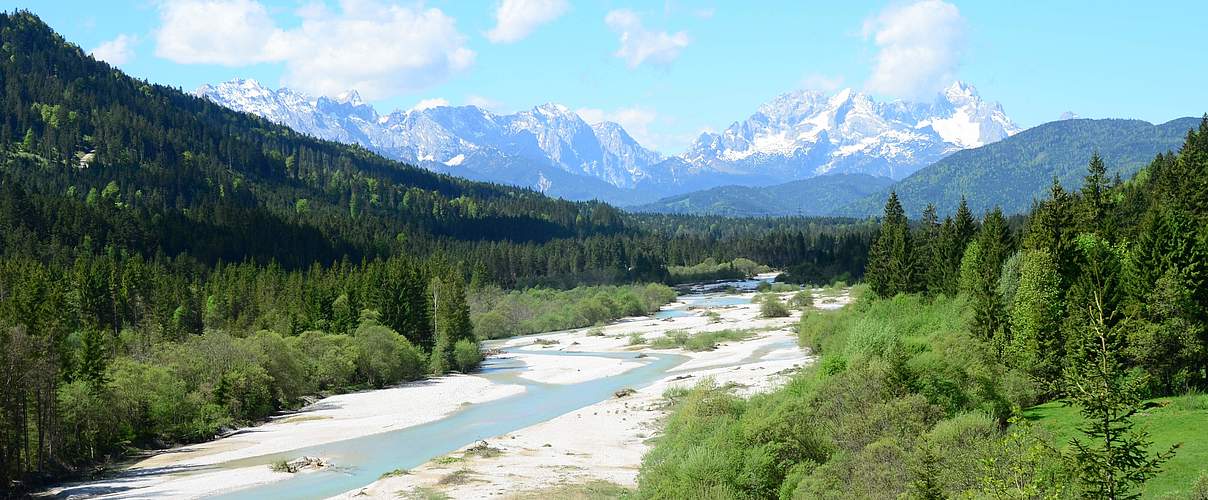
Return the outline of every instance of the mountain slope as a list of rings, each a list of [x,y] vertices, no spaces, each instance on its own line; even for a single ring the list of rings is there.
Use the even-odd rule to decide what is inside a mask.
[[[881,103],[849,89],[830,95],[812,91],[791,92],[774,98],[743,122],[736,122],[720,134],[704,133],[686,152],[669,158],[643,147],[615,122],[588,124],[564,106],[548,104],[504,116],[472,106],[423,108],[380,115],[353,92],[332,98],[307,96],[285,88],[272,91],[251,80],[237,80],[198,88],[195,94],[237,110],[253,113],[315,137],[362,145],[381,154],[435,171],[476,179],[528,187],[570,199],[597,199],[632,204],[723,185],[773,185],[830,173],[859,173],[900,178],[952,152],[997,141],[1019,131],[997,103],[984,102],[973,87],[958,81],[928,103],[895,102]]]
[[[637,212],[699,214],[739,216],[776,216],[793,215],[816,216],[827,215],[837,207],[844,206],[889,186],[893,183],[892,179],[862,174],[832,174],[767,187],[725,186],[665,198],[653,203],[627,208]]]
[[[970,208],[977,214],[999,205],[1007,214],[1026,213],[1034,199],[1044,199],[1055,176],[1068,190],[1080,187],[1091,155],[1097,151],[1106,163],[1109,174],[1128,178],[1149,162],[1159,153],[1176,150],[1185,139],[1187,131],[1198,125],[1196,118],[1182,118],[1158,125],[1138,120],[1102,119],[1081,119],[1052,122],[1029,129],[997,143],[955,153],[915,173],[892,186],[911,217],[920,215],[928,202],[934,203],[942,212],[956,207],[962,194],[967,198]],[[837,210],[834,214],[860,217],[880,214],[889,188]]]
[[[549,104],[503,116],[475,106],[443,106],[394,112],[382,116],[353,92],[334,98],[312,97],[284,88],[272,91],[251,80],[234,80],[220,84],[200,86],[194,94],[236,110],[252,113],[316,137],[364,146],[394,159],[469,178],[530,187],[569,198],[585,199],[607,195],[619,196],[615,188],[630,188],[645,176],[644,167],[662,160],[662,155],[643,147],[616,123],[604,122],[590,125],[563,105]]]
[[[7,88],[0,106],[0,184],[17,200],[30,233],[24,240],[69,246],[114,247],[146,255],[186,253],[204,262],[253,260],[294,265],[422,251],[468,252],[481,242],[544,242],[552,239],[616,234],[624,229],[613,208],[594,203],[576,203],[547,197],[531,190],[469,181],[390,161],[359,147],[319,140],[249,114],[240,113],[174,89],[137,80],[87,56],[28,12],[3,16],[0,74]],[[355,98],[317,102],[321,106],[358,106]]]
[[[973,86],[957,81],[941,93],[930,103],[894,102],[878,103],[868,95],[845,89],[829,96],[815,91],[799,91],[781,95],[765,104],[745,121],[734,123],[722,133],[704,133],[677,159],[701,171],[715,171],[749,177],[754,184],[805,178],[830,173],[859,173],[900,178],[952,152],[998,141],[1019,131],[999,105],[982,101]]]

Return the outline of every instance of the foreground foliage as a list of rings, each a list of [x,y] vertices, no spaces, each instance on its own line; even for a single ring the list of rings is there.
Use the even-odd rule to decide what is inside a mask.
[[[801,321],[802,342],[821,355],[818,363],[777,392],[744,400],[706,385],[688,395],[668,423],[666,434],[644,460],[639,494],[664,499],[684,492],[705,497],[893,498],[902,495],[930,498],[958,495],[1003,498],[1136,498],[1149,480],[1163,477],[1164,465],[1178,459],[1179,442],[1155,444],[1148,430],[1135,424],[1147,409],[1143,398],[1208,390],[1208,141],[1207,116],[1177,154],[1162,154],[1130,182],[1108,180],[1105,162],[1092,155],[1080,192],[1068,193],[1055,181],[1049,199],[1036,204],[1020,235],[998,209],[987,212],[979,226],[962,201],[955,215],[939,223],[934,206],[926,208],[922,222],[912,227],[896,195],[889,195],[882,225],[872,244],[866,278],[876,298],[837,314],[807,314]],[[1084,418],[1066,449],[1019,418],[1020,408],[1056,400],[1075,406]],[[1208,421],[1199,420],[1164,435],[1202,428]]]
[[[1060,456],[1032,446],[1037,434],[1029,429],[1015,439],[1001,430],[1015,406],[1031,405],[1036,395],[1023,374],[994,362],[992,351],[968,333],[966,325],[970,315],[964,298],[941,298],[931,301],[905,295],[891,301],[861,301],[851,308],[835,312],[815,312],[803,318],[800,327],[801,341],[821,354],[821,360],[776,392],[744,399],[706,383],[682,397],[654,449],[645,457],[639,481],[642,498],[892,498],[926,485],[951,496],[960,493],[989,494],[1000,489],[1014,489],[997,482],[1024,461],[1033,469],[1025,483],[1050,486],[1045,491],[1060,493]]]

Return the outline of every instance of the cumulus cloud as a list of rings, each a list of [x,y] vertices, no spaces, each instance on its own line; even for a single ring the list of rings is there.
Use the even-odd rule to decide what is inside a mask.
[[[621,47],[613,54],[626,61],[627,66],[632,69],[648,61],[657,64],[666,64],[674,61],[691,41],[687,33],[682,31],[675,33],[652,31],[645,28],[638,14],[628,9],[618,9],[609,12],[605,18],[606,25],[619,35]]]
[[[449,101],[443,98],[430,98],[421,100],[410,109],[414,111],[419,111],[439,107],[449,106]]]
[[[378,99],[425,88],[469,67],[476,54],[465,46],[465,37],[457,30],[454,19],[438,9],[384,4],[374,0],[342,0],[336,13],[321,4],[308,4],[294,13],[302,21],[295,27],[285,29],[278,27],[264,6],[255,0],[184,0],[160,5],[161,27],[156,31],[157,55],[181,63],[205,63],[238,66],[267,62],[285,63],[282,84],[313,94],[334,95],[353,88],[369,99]]]
[[[569,4],[564,0],[502,0],[495,11],[496,26],[486,33],[487,39],[494,43],[510,43],[518,41],[526,37],[539,26],[554,20],[564,14],[569,9]]]
[[[655,111],[636,106],[607,111],[594,108],[580,108],[575,111],[585,122],[592,124],[608,121],[614,122],[620,125],[636,140],[646,148],[657,149],[658,138],[652,133],[651,126],[659,117]]]
[[[864,38],[871,38],[878,48],[874,69],[866,85],[868,91],[906,98],[927,98],[953,81],[964,47],[965,22],[956,6],[941,0],[924,0],[913,3],[888,7],[877,15],[865,21],[863,31]]]
[[[119,34],[116,38],[102,43],[89,53],[96,59],[107,62],[112,65],[119,66],[131,61],[134,57],[133,46],[137,40],[135,37],[123,34]]]
[[[284,33],[275,26],[266,8],[256,0],[182,0],[173,2],[165,2],[159,5],[160,23],[154,34],[157,56],[179,63],[191,64],[195,63],[237,66],[277,60],[282,57],[274,40]]]

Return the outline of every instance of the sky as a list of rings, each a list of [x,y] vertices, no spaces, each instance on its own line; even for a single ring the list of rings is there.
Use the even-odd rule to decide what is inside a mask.
[[[552,101],[572,108],[588,121],[617,120],[645,146],[675,155],[703,131],[717,131],[744,119],[776,95],[802,88],[829,91],[850,87],[882,99],[930,100],[943,87],[958,79],[974,85],[984,99],[1000,102],[1008,116],[1025,128],[1052,121],[1068,110],[1087,118],[1137,118],[1157,123],[1208,112],[1208,62],[1202,54],[1204,26],[1208,26],[1208,1],[1139,2],[1132,1],[974,2],[934,0],[858,2],[668,0],[664,2],[538,0],[458,1],[334,0],[211,0],[0,1],[0,8],[31,10],[72,43],[136,77],[189,90],[235,78],[252,78],[271,88],[285,86],[314,95],[335,95],[352,88],[381,112],[427,106],[475,104],[504,114]]]

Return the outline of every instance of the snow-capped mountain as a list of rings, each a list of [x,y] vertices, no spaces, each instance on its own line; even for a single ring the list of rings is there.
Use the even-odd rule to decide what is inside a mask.
[[[735,123],[722,132],[702,134],[679,159],[691,171],[714,171],[750,178],[755,182],[781,182],[830,173],[863,173],[900,179],[956,150],[977,147],[1000,140],[1021,130],[1005,114],[998,104],[982,101],[973,86],[957,81],[938,95],[933,103],[892,102],[880,103],[865,94],[845,89],[832,95],[806,90],[784,94],[762,105],[757,112],[744,121]]]
[[[194,93],[235,110],[252,113],[310,135],[329,140],[359,144],[399,160],[468,177],[527,186],[561,195],[583,197],[609,193],[600,183],[616,188],[631,188],[646,177],[645,167],[664,159],[659,153],[643,148],[616,123],[604,122],[590,125],[564,105],[548,104],[502,116],[475,106],[441,106],[380,114],[353,92],[334,98],[308,96],[285,88],[271,91],[252,80],[234,80],[220,84],[202,86]]]
[[[564,105],[546,104],[512,114],[497,114],[475,106],[439,106],[380,114],[352,91],[334,98],[309,96],[284,88],[272,91],[251,80],[233,80],[222,84],[202,86],[194,93],[235,110],[249,112],[319,138],[359,144],[396,159],[459,176],[530,187],[559,196],[575,199],[599,198],[624,204],[646,202],[665,196],[728,184],[769,185],[831,173],[862,173],[899,179],[953,152],[998,141],[1020,130],[996,103],[981,100],[973,86],[957,81],[928,103],[897,101],[881,103],[865,94],[846,89],[833,94],[804,90],[783,94],[760,106],[756,113],[718,133],[703,133],[684,153],[670,158],[643,147],[616,122],[588,123]]]

